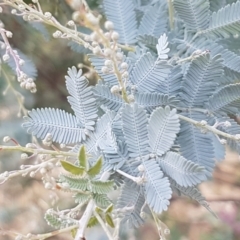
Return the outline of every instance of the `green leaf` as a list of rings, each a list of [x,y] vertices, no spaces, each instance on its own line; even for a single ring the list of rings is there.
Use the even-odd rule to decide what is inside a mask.
[[[94,216],[92,216],[89,221],[87,227],[90,228],[96,226],[98,223],[98,221],[96,217]]]
[[[88,164],[87,159],[85,146],[84,145],[80,148],[78,157],[79,161],[79,165],[85,169],[88,169]]]
[[[105,212],[107,213],[111,213],[113,210],[113,204],[111,204],[106,210]]]
[[[84,204],[90,199],[91,195],[87,193],[78,193],[73,196],[76,203],[83,204]]]
[[[90,168],[87,173],[88,173],[89,176],[93,177],[100,173],[102,166],[102,157],[100,157],[97,161],[93,166],[93,167]]]
[[[105,217],[107,223],[110,227],[115,228],[115,226],[111,216],[109,216],[111,215],[107,213]]]
[[[62,224],[58,217],[52,214],[50,214],[46,213],[44,217],[48,224],[49,225],[52,227],[56,228],[60,228]]]
[[[71,230],[71,234],[73,238],[75,238],[77,231],[78,228],[75,228]]]
[[[93,198],[97,206],[99,206],[101,208],[106,208],[111,204],[112,204],[110,200],[107,196],[106,194],[95,194],[94,193]]]
[[[83,175],[85,171],[86,170],[82,167],[79,167],[75,165],[72,164],[72,163],[65,161],[62,160],[61,163],[63,168],[67,171],[75,175]]]
[[[68,184],[70,189],[79,190],[84,192],[85,191],[88,189],[89,189],[89,183],[88,179],[81,178],[74,176],[67,176],[61,175],[59,180],[62,184],[63,182]]]
[[[104,194],[108,193],[109,192],[113,189],[113,186],[114,182],[112,181],[91,181],[91,189],[93,193]]]

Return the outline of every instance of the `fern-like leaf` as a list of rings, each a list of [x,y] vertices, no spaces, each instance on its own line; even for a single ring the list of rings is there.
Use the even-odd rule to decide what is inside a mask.
[[[88,179],[81,178],[72,176],[61,175],[59,180],[61,184],[62,183],[66,183],[70,189],[75,190],[79,190],[84,192],[85,191],[88,189],[90,189],[90,185],[89,184]]]
[[[164,93],[167,91],[166,88],[165,80],[167,79],[168,75],[170,72],[170,66],[166,63],[162,61],[160,61],[154,58],[150,53],[146,53],[136,62],[135,66],[132,71],[132,73],[130,76],[130,80],[136,87],[139,91],[144,92],[152,92],[156,91],[157,88],[159,93],[160,92]]]
[[[59,217],[53,214],[47,213],[46,213],[44,217],[46,221],[48,224],[49,225],[52,227],[56,228],[60,228],[62,226],[62,222],[59,218]]]
[[[126,0],[114,0],[116,1],[108,0],[103,0],[103,5],[107,19],[113,22],[114,24],[114,28],[119,34],[119,43],[126,44],[133,44],[136,42],[137,28],[137,24],[136,17],[133,4],[132,1]]]
[[[116,94],[111,93],[110,88],[101,84],[97,84],[94,89],[94,94],[98,99],[100,104],[102,104],[109,109],[117,112],[122,106],[124,102],[122,98],[121,97],[116,95]]]
[[[153,111],[150,118],[149,123],[148,130],[148,134],[150,149],[151,147],[150,152],[156,153],[160,156],[162,155],[171,148],[175,140],[176,136],[180,129],[180,125],[178,117],[175,109],[171,111],[168,105],[167,107],[163,108],[160,107]]]
[[[209,98],[208,108],[210,111],[217,112],[221,111],[227,113],[234,114],[239,113],[240,105],[240,83],[236,83],[238,84],[231,84],[223,87],[213,94],[214,95]]]
[[[151,112],[155,109],[160,106],[164,106],[169,105],[174,106],[179,102],[173,97],[171,97],[165,94],[157,93],[136,93],[135,96],[135,100],[137,104],[145,108],[148,112]]]
[[[145,12],[141,20],[139,27],[138,34],[141,35],[151,35],[158,38],[161,35],[167,32],[167,10],[160,4],[156,4],[154,5],[149,7]]]
[[[208,0],[175,0],[173,1],[174,7],[180,17],[184,22],[185,23],[187,28],[193,30],[197,30],[206,29],[209,25],[210,6]]]
[[[194,186],[190,187],[185,187],[181,186],[175,182],[175,181],[171,179],[170,182],[172,187],[176,189],[182,194],[196,201],[201,205],[207,209],[211,214],[217,218],[216,214],[212,211],[204,197],[202,195],[200,191],[195,187]]]
[[[106,182],[100,181],[91,181],[91,189],[93,193],[102,194],[106,194],[110,192],[113,188],[113,183],[114,185],[113,181],[104,181]]]
[[[214,151],[212,143],[212,138],[210,133],[203,133],[197,128],[189,123],[182,121],[181,122],[181,128],[180,133],[178,139],[178,143],[180,146],[181,155],[187,159],[194,162],[201,166],[205,167],[206,172],[206,176],[210,177],[214,168],[215,165],[214,160]],[[193,119],[199,121],[200,121],[207,118],[204,114],[196,113],[190,113],[186,116]]]
[[[200,56],[193,60],[189,67],[188,71],[183,80],[182,90],[181,97],[183,98],[185,106],[190,108],[196,106],[202,107],[204,102],[212,95],[218,85],[217,80],[221,77],[223,73],[222,64],[222,59],[220,55],[218,55],[213,58],[211,58],[209,54],[205,54]]]
[[[231,35],[238,34],[240,30],[240,1],[236,1],[238,2],[228,5],[223,8],[222,8],[217,12],[213,12],[213,13],[210,20],[209,28],[203,31],[200,32],[203,34],[207,34],[214,37],[223,37],[227,38]]]
[[[68,100],[76,116],[84,127],[85,128],[92,131],[94,130],[94,126],[97,115],[96,101],[93,95],[92,88],[88,86],[88,80],[84,77],[86,76],[82,76],[82,70],[77,71],[76,67],[73,67],[68,69],[68,76],[64,77],[66,78],[66,86],[70,95],[72,95],[68,97]]]
[[[101,208],[106,208],[111,204],[112,204],[110,200],[107,196],[106,194],[95,194],[94,193],[93,198],[97,206],[99,206]]]
[[[132,105],[134,106],[128,105],[126,105],[124,109],[122,111],[122,118],[123,130],[127,145],[130,153],[130,157],[135,157],[142,156],[148,153],[148,143],[147,122],[147,116],[145,110],[137,105],[137,104]]]
[[[28,133],[30,133],[39,138],[43,139],[46,137],[47,133],[51,133],[53,141],[55,142],[67,144],[72,143],[77,143],[81,141],[86,138],[84,131],[84,129],[79,126],[79,122],[76,117],[62,110],[56,109],[44,108],[46,109],[39,109],[33,110],[29,113],[29,117],[25,117],[25,122],[22,126],[26,129]]]
[[[166,211],[170,203],[169,200],[171,198],[172,192],[169,181],[167,177],[164,177],[164,175],[156,161],[145,161],[141,164],[143,164],[146,176],[147,182],[145,185],[145,195],[146,201],[153,211],[160,214],[162,211]]]
[[[168,152],[163,156],[158,158],[158,162],[162,170],[173,179],[180,185],[186,187],[195,185],[200,183],[205,180],[206,180],[205,172],[205,168],[186,159],[180,155],[174,152]]]
[[[76,203],[80,204],[84,204],[88,202],[88,199],[89,201],[91,197],[90,193],[78,193],[73,196],[73,197]]]
[[[139,185],[135,184],[130,185],[126,183],[122,186],[120,195],[118,199],[116,207],[117,209],[121,209],[123,211],[124,215],[123,219],[121,221],[129,228],[138,227],[142,225],[144,221],[143,220],[140,215],[141,211],[141,209],[145,201],[145,199],[143,195]],[[125,207],[127,209],[124,211]]]

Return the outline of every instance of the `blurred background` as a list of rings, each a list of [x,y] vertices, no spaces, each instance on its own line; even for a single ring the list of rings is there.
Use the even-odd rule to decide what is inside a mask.
[[[170,229],[168,240],[240,240],[240,162],[238,154],[228,150],[225,160],[217,165],[212,181],[200,185],[201,191],[206,198],[212,210],[218,215],[218,220],[197,203],[183,197],[174,196],[168,211],[160,216],[161,221]],[[66,99],[67,93],[65,86],[65,77],[68,67],[81,63],[88,65],[87,57],[82,55],[74,45],[70,46],[65,40],[53,39],[51,34],[54,30],[48,27],[38,30],[33,26],[10,14],[7,8],[0,15],[0,19],[4,24],[6,29],[13,32],[12,45],[30,58],[35,64],[37,71],[37,93],[33,94],[21,89],[15,80],[10,79],[15,89],[23,94],[25,98],[24,104],[27,109],[46,107],[60,108],[72,113],[72,111]],[[70,194],[50,191],[44,188],[38,175],[35,179],[27,177],[18,177],[0,186],[0,230],[14,231],[25,234],[30,233],[43,233],[53,230],[46,223],[43,217],[46,210],[53,207],[63,209],[74,205]],[[2,139],[7,134],[23,145],[31,141],[31,137],[20,127],[23,121],[22,117],[18,117],[19,109],[16,96],[10,89],[4,97],[3,93],[7,85],[4,77],[1,73],[0,80],[0,144],[3,144]],[[61,23],[65,23],[71,19],[72,10],[68,4],[72,1],[56,0],[44,0],[41,4],[45,11],[52,12]],[[138,240],[158,240],[159,237],[153,220],[148,219],[145,225],[136,231],[132,230],[125,239]],[[18,169],[21,164],[27,164],[20,157],[20,152],[6,152],[0,151],[0,172]],[[88,240],[106,240],[105,235],[99,227],[88,230]],[[73,239],[70,233],[48,238],[52,240],[67,240]],[[0,234],[0,240],[9,240],[14,238]],[[97,5],[97,1],[88,1],[93,9]],[[11,74],[11,69],[4,65],[4,70]],[[90,77],[90,83],[94,85],[95,79]],[[82,70],[88,71],[87,67]]]

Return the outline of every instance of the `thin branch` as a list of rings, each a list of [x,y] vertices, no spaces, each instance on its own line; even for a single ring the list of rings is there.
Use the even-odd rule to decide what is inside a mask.
[[[114,240],[113,236],[112,235],[107,227],[105,223],[100,216],[95,210],[94,212],[93,212],[98,221],[108,237],[109,240]]]
[[[79,220],[77,233],[74,239],[75,240],[79,240],[84,239],[85,233],[85,231],[87,227],[89,221],[93,213],[95,207],[95,203],[93,199],[91,199],[88,204],[86,209],[80,220]],[[106,181],[110,177],[110,173],[108,172],[104,172],[101,177],[100,180],[102,181]]]
[[[203,129],[203,130],[211,132],[215,134],[226,138],[229,139],[240,142],[240,136],[236,135],[232,135],[221,131],[212,126],[206,124],[192,119],[178,114],[178,115],[180,119],[188,122],[199,128]]]

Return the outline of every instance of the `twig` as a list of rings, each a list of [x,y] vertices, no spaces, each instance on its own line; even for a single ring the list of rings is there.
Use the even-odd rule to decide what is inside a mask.
[[[105,232],[108,237],[109,240],[114,240],[113,236],[112,235],[107,227],[105,223],[100,216],[95,210],[94,212],[93,212],[95,216]]]
[[[205,124],[202,123],[192,119],[178,114],[178,115],[180,119],[188,122],[199,128],[203,129],[203,130],[211,132],[215,134],[226,138],[229,139],[236,141],[240,141],[240,136],[236,135],[232,135],[221,131],[212,126]]]
[[[88,204],[86,209],[80,220],[79,220],[77,233],[74,239],[75,240],[80,240],[84,239],[85,233],[85,231],[87,227],[89,221],[93,213],[95,206],[94,200],[92,199],[91,199]],[[110,177],[110,173],[108,172],[104,172],[101,177],[100,179],[101,181],[105,181]]]

